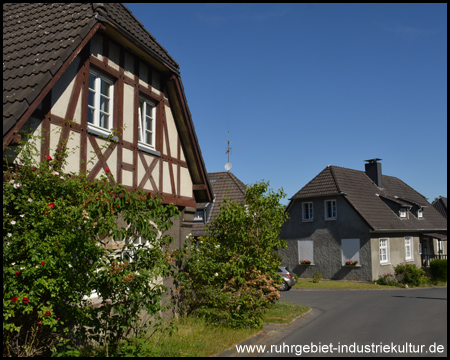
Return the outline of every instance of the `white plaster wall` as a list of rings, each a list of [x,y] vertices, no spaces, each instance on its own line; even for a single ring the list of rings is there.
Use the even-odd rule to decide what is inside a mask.
[[[79,173],[80,169],[80,152],[81,134],[73,131],[71,131],[69,135],[69,139],[67,145],[68,151],[68,155],[66,165],[64,168],[64,173]]]
[[[133,184],[133,172],[128,171],[124,170],[122,170],[122,183],[123,185],[132,186]]]
[[[122,153],[122,158],[124,163],[133,164],[133,151],[132,151],[128,149],[123,148]]]
[[[148,66],[145,64],[141,62],[139,64],[139,80],[140,84],[144,86],[144,87],[148,87]]]
[[[125,53],[125,54],[124,75],[132,79],[134,79],[134,58],[131,54],[127,53]]]
[[[123,117],[124,119],[123,124],[124,122],[123,137],[125,141],[134,142],[133,135],[133,131],[134,101],[134,88],[128,84],[124,84],[124,107],[123,111],[124,111]]]
[[[164,161],[163,164],[163,187],[162,191],[166,193],[172,193],[171,183],[170,179],[169,166],[168,162]]]
[[[91,39],[90,44],[90,48],[91,54],[95,57],[100,60],[103,60],[103,54],[102,56],[103,48],[103,36],[102,36],[98,34],[94,34],[94,35]]]
[[[165,106],[166,119],[167,123],[168,134],[170,150],[172,158],[177,156],[177,146],[178,134],[176,126],[174,120],[173,115],[169,107]]]
[[[74,115],[74,119],[72,119],[75,123],[80,124],[81,124],[82,113],[82,109],[81,105],[82,103],[82,99],[83,89],[81,89],[80,94],[78,98],[76,107]]]
[[[186,168],[182,167],[181,169],[180,167],[180,194],[181,196],[192,197],[193,195],[193,189],[192,182],[188,168]]]
[[[52,114],[60,117],[65,118],[73,87],[74,87],[76,72],[77,74],[77,69],[80,62],[80,58],[76,57],[67,70],[63,74],[59,80],[56,83],[52,89],[52,93],[51,100],[52,106],[51,110]]]
[[[110,40],[109,45],[109,58],[108,65],[118,71],[119,69],[120,55],[120,51],[118,46],[112,42]]]

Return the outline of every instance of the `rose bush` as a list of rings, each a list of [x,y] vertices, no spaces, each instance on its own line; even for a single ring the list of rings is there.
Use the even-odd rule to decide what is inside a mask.
[[[56,352],[58,344],[67,344],[70,339],[87,341],[92,340],[106,347],[106,354],[117,353],[122,340],[133,332],[136,336],[145,329],[140,316],[144,310],[156,323],[165,307],[162,300],[166,288],[154,280],[174,274],[169,247],[173,239],[164,233],[172,224],[172,219],[180,213],[175,206],[162,204],[161,199],[139,191],[131,192],[115,182],[109,171],[94,181],[89,180],[86,174],[64,174],[64,163],[68,153],[64,146],[59,153],[45,156],[43,162],[35,163],[38,153],[32,142],[21,149],[19,158],[20,167],[4,160],[3,183],[3,356],[32,356]],[[98,294],[98,306],[92,306],[91,294]],[[138,235],[147,240],[146,245],[134,243]],[[116,249],[107,249],[107,245]]]

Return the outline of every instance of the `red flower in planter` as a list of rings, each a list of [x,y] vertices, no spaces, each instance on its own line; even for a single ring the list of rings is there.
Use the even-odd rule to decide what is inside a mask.
[[[50,315],[51,314],[50,311],[46,311],[45,315]]]
[[[11,301],[14,302],[16,302],[18,299],[19,298],[15,296],[13,297],[12,297]]]
[[[23,301],[24,303],[28,303],[29,301],[29,299],[25,297],[23,297]]]
[[[48,204],[47,203],[47,207],[51,208],[52,210],[55,206],[56,205],[52,202]]]
[[[48,161],[51,161],[52,159],[52,157],[48,155],[46,157],[45,155],[45,159]]]

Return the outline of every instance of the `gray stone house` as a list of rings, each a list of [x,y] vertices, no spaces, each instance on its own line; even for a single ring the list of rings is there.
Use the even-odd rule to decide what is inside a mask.
[[[299,277],[310,278],[316,271],[320,271],[324,279],[336,279],[370,281],[378,278],[381,274],[394,272],[394,266],[401,263],[412,263],[419,267],[429,265],[429,261],[438,257],[447,257],[447,223],[434,207],[420,194],[398,178],[382,174],[380,159],[367,160],[364,171],[355,170],[329,165],[291,198],[287,208],[290,218],[281,229],[280,237],[288,242],[288,248],[278,251],[283,259],[283,265],[289,266]],[[349,265],[345,263],[356,261],[357,265]],[[310,261],[309,265],[304,263]]]

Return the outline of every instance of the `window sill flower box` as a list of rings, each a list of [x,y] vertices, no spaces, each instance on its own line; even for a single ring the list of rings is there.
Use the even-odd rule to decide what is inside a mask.
[[[358,267],[356,266],[360,267],[358,265],[358,261],[346,261],[345,264],[345,266],[352,267]]]
[[[311,265],[311,261],[309,260],[301,260],[300,263],[300,265],[307,265],[305,266]]]

